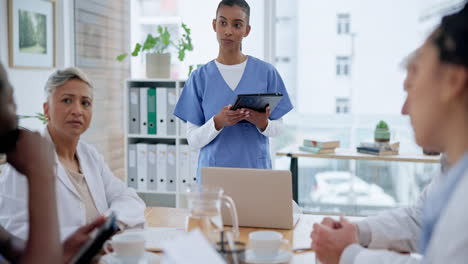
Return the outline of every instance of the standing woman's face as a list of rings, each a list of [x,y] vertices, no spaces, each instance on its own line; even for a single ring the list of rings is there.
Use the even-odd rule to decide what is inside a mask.
[[[248,18],[246,14],[242,8],[236,5],[232,6],[221,6],[217,13],[217,18],[213,20],[213,28],[216,33],[219,44],[221,48],[237,50],[240,50],[241,45],[243,38],[248,36],[251,27],[248,23]]]
[[[418,145],[433,149],[443,149],[444,135],[443,129],[449,107],[449,102],[444,99],[443,93],[447,86],[445,65],[440,62],[438,50],[429,38],[420,49],[418,55],[413,64],[414,70],[411,77],[411,85],[407,91],[407,96],[406,109],[410,117],[412,125]]]

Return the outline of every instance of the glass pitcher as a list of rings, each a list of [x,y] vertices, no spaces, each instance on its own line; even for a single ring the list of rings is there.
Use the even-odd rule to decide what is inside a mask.
[[[186,220],[186,230],[191,231],[195,229],[200,229],[200,230],[210,242],[215,243],[220,241],[221,232],[224,228],[221,211],[221,204],[224,204],[229,210],[232,220],[234,237],[237,238],[239,233],[238,226],[238,220],[236,208],[233,200],[229,196],[223,195],[224,191],[221,187],[205,186],[198,184],[189,184],[186,190],[187,201],[190,214]]]

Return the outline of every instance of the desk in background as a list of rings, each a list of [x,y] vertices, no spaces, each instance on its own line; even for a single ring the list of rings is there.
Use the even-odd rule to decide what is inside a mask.
[[[326,215],[318,215],[305,214],[301,218],[293,230],[274,229],[252,228],[240,227],[240,236],[239,240],[245,243],[248,243],[248,236],[250,232],[262,230],[272,230],[280,232],[283,234],[284,238],[289,240],[293,249],[298,248],[309,248],[311,243],[310,234],[313,224],[321,221]],[[189,213],[188,209],[156,207],[148,207],[145,212],[145,216],[148,226],[153,227],[164,227],[185,228],[185,218]],[[293,264],[315,264],[315,253],[311,251],[295,254],[290,263]],[[351,220],[361,219],[359,217],[352,217]]]
[[[330,159],[353,160],[363,160],[386,161],[401,162],[424,163],[440,163],[440,156],[430,156],[422,154],[410,154],[402,153],[398,155],[388,156],[378,156],[367,154],[359,153],[354,150],[337,148],[335,153],[329,154],[318,154],[300,151],[295,147],[290,149],[290,151],[281,151],[276,153],[276,156],[286,156],[291,158],[290,164],[290,168],[292,175],[293,195],[293,199],[298,203],[298,157],[319,158]]]

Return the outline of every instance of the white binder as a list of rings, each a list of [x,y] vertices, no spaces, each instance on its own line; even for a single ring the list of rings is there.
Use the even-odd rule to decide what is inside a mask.
[[[167,120],[166,118],[167,124],[167,135],[175,136],[176,134],[176,120],[177,120],[173,113],[174,111],[177,99],[176,96],[176,90],[173,88],[168,88],[167,91]]]
[[[137,148],[136,144],[129,144],[128,147],[128,152],[127,167],[128,171],[127,180],[127,185],[132,188],[137,189],[138,166],[137,165]]]
[[[137,143],[137,153],[138,179],[137,188],[139,191],[143,191],[147,189],[147,163],[148,156],[147,152],[148,146],[146,143]]]
[[[166,190],[169,191],[176,191],[176,149],[175,145],[168,145],[167,150],[167,171]]]
[[[140,90],[140,134],[148,134],[147,117],[148,119],[147,102],[147,94],[148,88],[139,88]]]
[[[186,186],[186,185],[190,183],[189,178],[189,166],[190,168],[189,159],[189,146],[187,145],[180,145],[180,153],[179,151],[180,156],[179,158],[180,164],[178,167],[180,171],[179,176],[180,176],[180,180],[179,182],[180,186],[179,190],[185,190]]]
[[[167,92],[168,88],[160,87],[159,86],[156,90],[156,94],[157,106],[156,104],[157,112],[157,135],[162,136],[168,135],[167,134]]]
[[[148,190],[156,191],[157,189],[157,147],[155,144],[151,144],[149,145],[148,146],[148,157],[147,176],[148,174],[147,186]]]
[[[199,153],[199,149],[195,149],[191,148],[189,150],[189,177],[188,181],[191,183],[197,183],[197,173],[198,163]]]
[[[129,91],[129,110],[128,114],[129,116],[128,133],[133,134],[139,134],[140,132],[140,121],[139,117],[140,113],[139,94],[139,88],[130,88]]]
[[[186,137],[187,133],[187,123],[181,120],[179,120],[179,125],[180,123],[179,127],[180,129],[179,133],[180,131],[179,135],[182,137]]]
[[[157,148],[157,176],[158,184],[157,182],[158,191],[160,192],[164,192],[166,191],[167,167],[167,144],[156,144]]]

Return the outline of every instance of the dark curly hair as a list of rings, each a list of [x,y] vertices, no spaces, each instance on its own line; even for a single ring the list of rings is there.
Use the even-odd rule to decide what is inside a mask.
[[[468,67],[468,2],[464,6],[459,12],[443,17],[440,25],[433,34],[432,39],[433,42],[439,50],[439,58],[441,62],[460,65]]]

